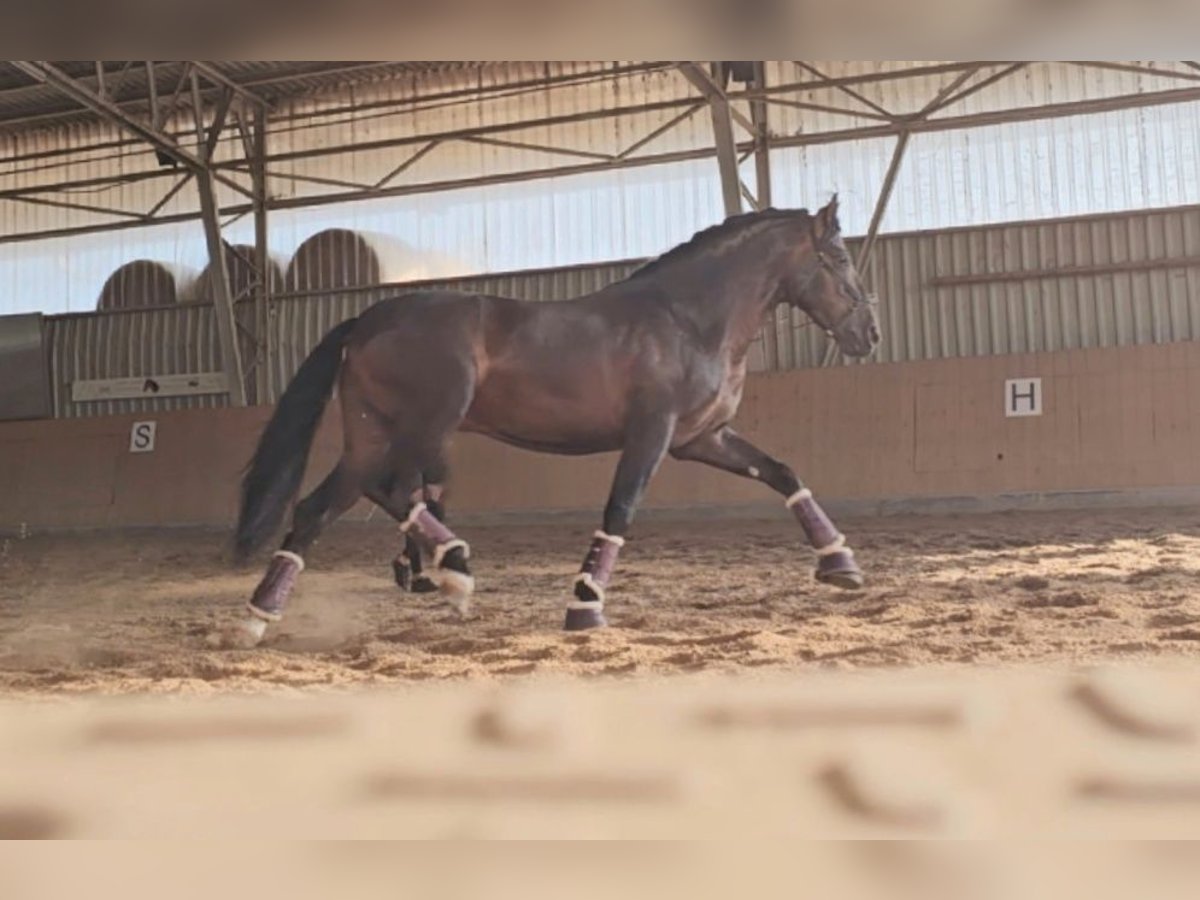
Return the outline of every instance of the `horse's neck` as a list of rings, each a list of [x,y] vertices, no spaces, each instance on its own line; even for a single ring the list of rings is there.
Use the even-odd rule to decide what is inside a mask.
[[[747,251],[736,254],[738,258],[721,267],[721,276],[713,278],[710,272],[699,271],[682,280],[683,290],[672,290],[672,302],[678,317],[692,324],[697,336],[708,349],[726,351],[735,357],[744,356],[780,296],[781,279],[776,261],[770,256]]]

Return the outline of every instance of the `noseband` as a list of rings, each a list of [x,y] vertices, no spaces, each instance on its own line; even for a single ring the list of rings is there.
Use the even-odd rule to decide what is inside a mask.
[[[828,326],[817,323],[831,337],[838,328],[863,307],[873,307],[877,301],[874,295],[865,294],[853,286],[840,268],[834,265],[829,259],[826,252],[830,244],[817,238],[814,219],[810,224],[811,242],[816,258],[800,292],[802,296],[808,292],[821,270],[825,270],[834,278],[843,294],[851,300],[850,309],[837,321]]]

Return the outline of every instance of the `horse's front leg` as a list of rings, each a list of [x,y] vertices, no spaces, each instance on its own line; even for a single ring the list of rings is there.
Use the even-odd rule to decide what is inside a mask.
[[[574,597],[568,605],[564,626],[565,630],[574,631],[606,626],[607,622],[603,614],[605,595],[620,550],[639,503],[650,481],[666,453],[674,431],[675,416],[663,414],[645,417],[630,426],[604,513],[602,530],[596,532],[574,584]]]
[[[816,579],[850,591],[863,587],[863,576],[845,539],[813,497],[811,491],[803,486],[789,467],[763,452],[729,428],[725,427],[671,451],[674,458],[701,462],[738,475],[755,479],[769,486],[786,498],[785,503],[800,524],[818,557]]]

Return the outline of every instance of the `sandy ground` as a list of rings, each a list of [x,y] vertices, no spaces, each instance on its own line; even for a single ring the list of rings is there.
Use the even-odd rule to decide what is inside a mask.
[[[1200,655],[1200,512],[1180,509],[878,519],[841,522],[869,578],[867,590],[849,595],[813,582],[811,554],[800,545],[798,530],[781,512],[777,519],[639,523],[622,559],[608,602],[611,629],[570,636],[559,631],[568,588],[591,532],[584,524],[460,528],[472,544],[478,587],[473,618],[462,622],[434,597],[403,594],[392,584],[389,561],[399,545],[394,529],[381,524],[337,526],[312,550],[286,622],[273,629],[265,646],[251,652],[212,649],[210,635],[238,614],[260,570],[232,571],[224,560],[224,535],[194,530],[38,536],[0,542],[0,690],[10,695],[149,692],[217,693],[272,688],[316,689],[441,679],[509,679],[540,675],[637,676],[679,673],[1037,662],[1076,663]]]
[[[566,591],[591,530],[584,524],[468,528],[480,587],[475,618],[462,622],[432,597],[401,594],[390,581],[395,529],[375,524],[338,527],[314,551],[287,621],[256,651],[214,650],[208,640],[237,615],[259,572],[228,569],[220,533],[191,531],[32,537],[0,544],[0,841],[6,838],[226,838],[264,887],[323,896],[357,878],[369,887],[426,884],[440,896],[531,895],[526,877],[477,875],[487,856],[472,850],[469,868],[452,859],[301,855],[293,857],[263,837],[513,838],[732,837],[767,852],[771,837],[1200,837],[1200,598],[1194,588],[1200,536],[1194,512],[1157,510],[844,521],[871,581],[854,596],[813,584],[810,559],[789,520],[642,522],[628,548],[609,605],[613,628],[580,636],[559,631]],[[669,893],[689,876],[695,893],[746,891],[748,871],[793,870],[769,882],[812,885],[819,874],[848,873],[892,897],[1059,897],[1074,893],[1033,868],[1018,879],[1010,860],[948,857],[906,840],[899,849],[835,858],[827,851],[748,864],[744,853],[664,859],[661,852],[615,862],[556,853],[536,866],[549,894],[612,896],[617,872]],[[1076,863],[1094,878],[1088,897],[1127,897],[1169,874],[1194,897],[1195,856],[1135,861],[1107,852]],[[129,900],[125,876],[0,850],[0,866],[23,898],[51,897],[112,883]],[[208,897],[226,888],[235,864],[209,848],[201,861],[157,855],[170,895]],[[1046,859],[1068,876],[1058,849]]]

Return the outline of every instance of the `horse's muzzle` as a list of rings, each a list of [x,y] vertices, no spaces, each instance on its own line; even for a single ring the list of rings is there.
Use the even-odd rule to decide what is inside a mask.
[[[872,305],[865,303],[856,308],[842,321],[834,332],[834,337],[844,355],[857,358],[865,357],[871,354],[881,339],[881,335]]]

